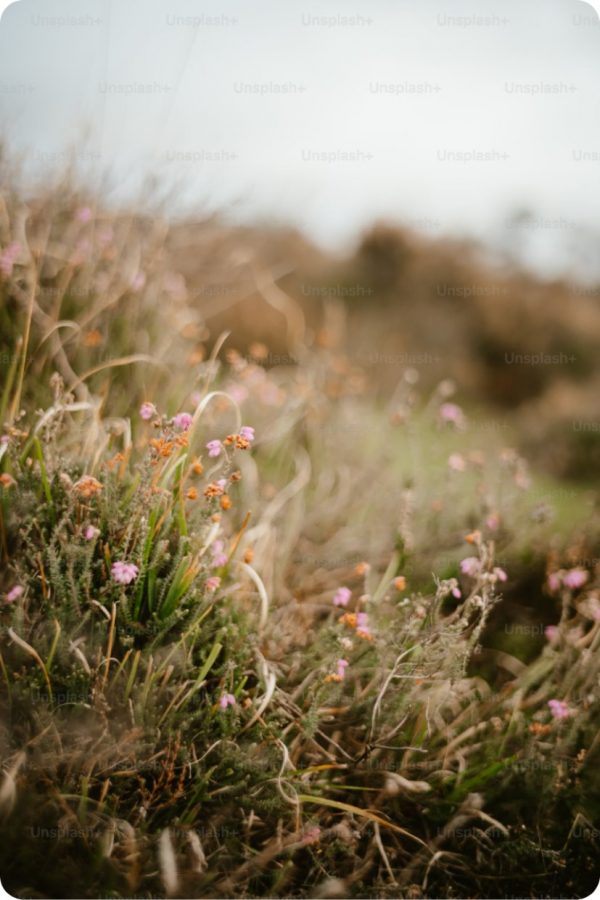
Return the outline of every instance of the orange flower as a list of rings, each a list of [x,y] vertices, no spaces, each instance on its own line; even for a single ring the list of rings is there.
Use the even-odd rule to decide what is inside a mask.
[[[240,434],[230,434],[224,439],[223,444],[227,446],[235,445],[236,449],[244,450],[249,448],[251,443],[249,439],[245,437]]]
[[[16,483],[14,478],[10,474],[6,473],[2,473],[0,476],[0,483],[3,487],[7,488],[11,486]]]
[[[202,462],[197,458],[194,458],[192,465],[192,470],[196,475],[200,475],[203,473],[204,469]]]
[[[24,438],[28,437],[28,432],[17,428],[13,426],[7,428],[7,432],[11,437],[20,438]]]
[[[217,483],[212,482],[205,488],[204,493],[204,497],[211,498],[221,496],[224,494],[224,490],[222,486]]]
[[[537,736],[547,735],[552,729],[551,725],[547,724],[543,724],[538,722],[534,722],[528,727],[531,733]]]
[[[227,510],[231,508],[231,500],[229,496],[225,494],[221,498],[220,503],[221,507],[223,510]]]
[[[476,530],[466,535],[464,539],[467,543],[472,544],[479,544],[481,540],[481,532],[478,530]]]
[[[362,639],[371,641],[373,638],[368,622],[368,617],[367,613],[361,612],[357,613],[351,612],[349,613],[344,613],[339,620],[340,624],[345,624],[356,630],[356,635]]]
[[[193,366],[203,362],[205,356],[205,352],[203,347],[199,347],[191,352],[188,358],[189,364]]]
[[[187,499],[194,500],[196,500],[198,496],[198,492],[196,488],[195,487],[191,487],[187,490],[186,495]]]
[[[174,445],[172,441],[168,441],[163,438],[150,439],[150,445],[160,457],[169,457],[173,451]]]
[[[356,565],[355,570],[355,574],[360,577],[366,575],[370,570],[370,564],[365,561],[361,561]]]
[[[257,360],[265,360],[268,356],[268,347],[264,343],[260,342],[253,342],[249,348],[251,357]]]
[[[88,331],[84,334],[83,341],[84,346],[90,348],[95,348],[103,343],[103,338],[101,333],[97,328],[92,330]]]
[[[100,493],[104,486],[95,478],[86,474],[73,485],[73,490],[80,496],[86,498],[90,498]]]
[[[249,548],[245,550],[243,557],[243,561],[248,564],[252,563],[254,556],[254,552],[252,548]]]
[[[395,578],[393,583],[396,590],[400,592],[405,590],[407,582],[405,576],[399,576]]]
[[[125,456],[123,453],[119,452],[112,457],[107,463],[107,467],[111,470],[118,464],[123,462],[125,460]]]

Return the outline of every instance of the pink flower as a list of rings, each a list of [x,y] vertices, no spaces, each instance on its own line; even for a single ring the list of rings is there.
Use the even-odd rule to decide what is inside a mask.
[[[218,457],[222,451],[222,446],[221,441],[215,439],[210,441],[205,445],[208,450],[209,457],[214,458]]]
[[[581,568],[573,568],[566,572],[563,577],[563,582],[564,586],[572,590],[582,587],[588,581],[588,574],[586,570]]]
[[[84,536],[86,540],[90,541],[96,538],[100,534],[100,530],[96,527],[92,525],[88,525],[84,532]]]
[[[5,598],[7,602],[13,602],[18,599],[24,594],[25,588],[20,585],[15,585],[8,591]]]
[[[497,579],[502,582],[506,582],[508,577],[506,573],[502,568],[498,567],[494,567],[493,572]]]
[[[312,825],[307,827],[302,836],[301,840],[302,844],[307,845],[311,844],[316,843],[320,840],[321,830],[318,825]]]
[[[461,561],[460,566],[461,572],[471,577],[476,577],[480,573],[481,567],[481,563],[479,559],[475,557],[467,557]]]
[[[569,708],[568,704],[563,701],[555,699],[552,699],[547,702],[551,713],[554,719],[560,720],[565,719],[574,714]]]
[[[554,572],[549,575],[547,581],[549,590],[554,592],[559,590],[561,583],[561,576],[559,572]]]
[[[592,597],[590,600],[590,610],[592,619],[596,621],[600,621],[600,605],[598,602],[597,598]]]
[[[356,632],[358,636],[365,638],[371,638],[371,632],[369,623],[368,618],[368,614],[364,612],[358,612],[357,617]]]
[[[84,206],[79,209],[76,214],[76,217],[78,221],[85,224],[91,221],[92,217],[92,209],[88,206]]]
[[[236,706],[236,700],[233,694],[224,692],[221,696],[219,700],[219,706],[221,710],[226,710],[230,706]]]
[[[462,472],[466,470],[466,464],[465,460],[461,454],[457,453],[454,453],[449,456],[448,461],[448,465],[453,471]]]
[[[225,490],[225,489],[227,485],[227,480],[226,478],[222,478],[217,480],[216,484],[222,489],[220,490]]]
[[[213,592],[217,590],[221,583],[221,578],[218,576],[212,576],[207,579],[206,583],[206,587],[209,592]]]
[[[553,642],[557,640],[559,636],[559,630],[557,626],[553,625],[549,625],[545,627],[544,632],[546,638],[549,642]]]
[[[187,412],[181,412],[176,415],[173,419],[173,424],[178,428],[183,431],[187,431],[191,426],[193,418],[191,414]]]
[[[150,420],[154,415],[157,415],[157,410],[154,404],[150,402],[144,402],[141,406],[139,412],[142,419],[146,421]]]
[[[345,670],[349,664],[346,659],[339,659],[337,662],[337,673],[340,679],[344,680],[345,674]]]
[[[8,444],[10,440],[10,439],[9,435],[5,434],[4,434],[0,436],[0,445]]]
[[[441,405],[439,409],[439,415],[441,420],[446,423],[459,427],[463,425],[465,419],[463,411],[457,404],[446,402]]]
[[[334,606],[338,606],[346,607],[351,597],[351,591],[346,587],[339,587],[335,594],[334,593],[333,602]]]
[[[12,274],[13,268],[21,249],[19,243],[13,242],[0,253],[0,273],[6,277],[10,277]]]
[[[247,399],[248,395],[248,389],[244,385],[232,384],[227,388],[227,392],[231,397],[238,405],[242,403]]]
[[[253,427],[249,426],[242,426],[239,433],[241,437],[251,442],[255,439],[255,431]]]
[[[118,561],[112,565],[111,573],[114,580],[118,583],[126,585],[135,580],[139,572],[139,568],[135,564]]]
[[[212,560],[214,566],[219,568],[227,564],[227,555],[223,552],[224,548],[224,542],[221,540],[216,540],[211,547],[213,557]]]
[[[460,590],[458,587],[454,587],[451,592],[453,597],[454,596],[456,599],[460,599],[462,595]]]

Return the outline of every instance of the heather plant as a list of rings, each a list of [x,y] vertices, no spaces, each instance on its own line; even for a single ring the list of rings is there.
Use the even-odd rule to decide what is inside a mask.
[[[9,363],[2,395],[0,470],[2,752],[0,877],[18,896],[504,896],[586,895],[597,882],[599,641],[598,518],[592,495],[580,488],[573,496],[539,476],[512,444],[513,431],[478,427],[478,410],[463,407],[458,386],[446,378],[430,390],[409,367],[385,403],[372,400],[365,378],[334,334],[339,315],[329,307],[319,341],[312,341],[291,298],[276,295],[294,345],[294,365],[263,366],[269,348],[257,345],[249,355],[235,350],[235,334],[200,338],[207,326],[185,288],[171,307],[160,301],[161,284],[182,285],[171,269],[160,223],[110,218],[83,201],[49,196],[24,219],[16,196],[5,200],[0,287]],[[529,639],[509,632],[506,616],[516,609],[516,628],[532,627],[523,610],[542,624]],[[100,345],[111,351],[111,358],[93,359]]]

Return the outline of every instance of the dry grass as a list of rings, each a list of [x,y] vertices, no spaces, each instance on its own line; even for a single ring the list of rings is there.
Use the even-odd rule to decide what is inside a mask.
[[[19,246],[5,262],[0,284],[5,358],[0,539],[3,557],[0,659],[3,707],[0,872],[6,889],[19,896],[586,896],[598,880],[598,706],[600,619],[597,503],[594,491],[540,476],[513,447],[523,435],[518,416],[475,406],[482,398],[470,383],[456,391],[445,373],[401,364],[393,387],[360,359],[357,329],[383,353],[381,320],[332,294],[299,303],[300,268],[286,273],[282,247],[207,223],[184,234],[161,220],[104,214],[66,189],[28,204],[8,193],[0,211],[0,247]],[[398,299],[409,335],[421,321],[400,302],[418,283],[425,295],[425,258],[442,267],[442,250],[399,248],[391,236],[370,238],[352,264],[379,278],[380,304]],[[470,372],[482,373],[476,342],[489,329],[502,347],[505,323],[478,302],[463,308],[452,345],[464,347]],[[333,265],[284,240],[284,249],[314,272]],[[448,407],[465,394],[465,418]],[[224,441],[218,456],[209,456],[207,441]],[[270,326],[258,327],[258,312],[268,309]],[[138,412],[145,401],[155,406],[146,420]]]

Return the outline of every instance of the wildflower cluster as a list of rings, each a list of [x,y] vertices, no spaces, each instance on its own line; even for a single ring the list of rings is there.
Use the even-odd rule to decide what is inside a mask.
[[[371,401],[368,376],[340,339],[342,310],[330,304],[322,327],[304,328],[291,298],[278,294],[292,351],[279,364],[268,346],[250,339],[243,352],[224,350],[202,303],[190,303],[190,281],[144,228],[101,214],[80,197],[64,216],[66,237],[33,208],[26,230],[0,225],[0,287],[8,328],[20,336],[31,312],[27,282],[37,285],[28,353],[12,352],[0,398],[0,618],[0,698],[6,759],[0,787],[0,815],[8,822],[0,856],[0,875],[16,873],[13,893],[51,896],[57,886],[43,865],[48,842],[31,840],[31,825],[78,821],[84,841],[54,840],[51,857],[66,873],[78,873],[82,859],[98,859],[70,889],[101,895],[345,896],[353,893],[484,896],[516,870],[523,895],[573,893],[563,873],[589,865],[586,856],[572,863],[571,824],[594,813],[599,700],[600,590],[594,531],[571,538],[560,514],[552,523],[531,499],[529,466],[517,451],[474,434],[475,408],[452,399],[457,387],[447,378],[421,398],[417,369],[404,370],[385,414]]]
[[[548,589],[553,592],[557,592],[563,587],[571,591],[575,591],[583,587],[589,579],[588,571],[580,567],[570,569],[557,571],[549,573],[547,581]]]

